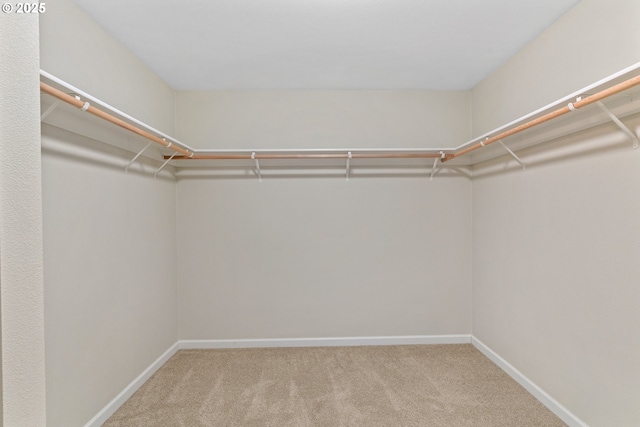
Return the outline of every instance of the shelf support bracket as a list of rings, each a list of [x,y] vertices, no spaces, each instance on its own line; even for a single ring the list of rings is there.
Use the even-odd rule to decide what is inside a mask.
[[[256,157],[256,153],[254,152],[252,152],[251,157],[252,161],[253,159],[255,163],[256,173],[259,179],[259,182],[262,182],[262,178],[261,171],[258,159]]]
[[[147,148],[153,144],[153,141],[150,141],[144,148],[135,155],[131,161],[129,161],[125,168],[125,172],[128,172],[129,169],[135,162],[143,153]]]
[[[78,108],[80,109],[80,111],[84,112],[88,110],[91,105],[90,104],[88,101],[85,101],[82,107]],[[74,96],[76,100],[81,101],[82,101],[80,96],[76,94],[75,96]]]
[[[155,179],[161,170],[179,153],[176,151],[159,167],[154,173],[154,179]]]
[[[500,140],[498,141],[505,150],[521,165],[523,170],[527,169],[526,168],[526,164],[509,148]]]
[[[595,102],[600,108],[603,112],[605,112],[612,121],[630,138],[633,143],[633,148],[636,149],[639,147],[639,140],[636,134],[621,122],[619,118],[608,109],[601,101]]]
[[[350,169],[350,161],[352,157],[352,153],[353,152],[349,151],[347,156],[346,167],[346,181],[349,181]]]
[[[434,181],[433,180],[433,178],[437,169],[437,164],[438,160],[443,160],[445,157],[445,155],[443,151],[440,151],[440,156],[439,158],[435,158],[434,161],[431,171],[430,176],[430,182]]]
[[[52,104],[41,114],[41,122],[57,108],[61,101],[57,100]]]

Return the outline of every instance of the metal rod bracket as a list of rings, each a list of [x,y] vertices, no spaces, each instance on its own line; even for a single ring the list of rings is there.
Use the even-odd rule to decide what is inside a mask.
[[[166,160],[154,173],[154,179],[155,179],[161,170],[178,154],[178,152],[174,152],[171,156],[171,157]]]
[[[346,181],[349,181],[350,171],[350,161],[352,158],[352,153],[353,152],[349,151],[347,156],[346,167]]]
[[[143,149],[139,151],[125,167],[125,172],[128,172],[128,170],[143,153],[147,148],[153,144],[153,141],[150,141]]]
[[[53,104],[48,107],[41,115],[41,122],[56,109],[59,105],[61,101],[59,100],[55,100]]]
[[[507,152],[522,166],[523,170],[527,169],[526,168],[526,164],[510,149],[503,143],[504,142],[500,140],[498,141]]]
[[[430,175],[430,182],[432,182],[436,171],[437,171],[437,164],[438,160],[444,160],[446,157],[444,151],[440,151],[440,156],[439,158],[435,158],[433,163]]]
[[[80,109],[80,111],[84,112],[88,110],[90,106],[90,103],[87,101],[85,101],[82,107],[78,108]],[[76,99],[79,101],[81,101],[81,99],[79,95],[75,95],[75,99]]]
[[[633,148],[636,149],[639,147],[639,140],[636,134],[620,121],[620,119],[607,108],[601,101],[595,102],[600,108],[603,112],[605,112],[614,123],[630,138],[633,143]]]
[[[262,182],[262,178],[261,171],[258,159],[256,157],[256,153],[254,152],[252,152],[251,157],[252,160],[254,160],[255,164],[256,173],[259,179],[259,182]]]

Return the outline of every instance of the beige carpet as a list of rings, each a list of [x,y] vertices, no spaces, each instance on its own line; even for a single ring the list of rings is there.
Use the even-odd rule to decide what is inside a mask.
[[[208,350],[184,350],[177,353],[105,423],[105,427],[128,426],[270,426],[274,427],[297,426],[457,426],[542,426],[549,427],[566,425],[471,345],[423,345],[417,346],[343,347]]]

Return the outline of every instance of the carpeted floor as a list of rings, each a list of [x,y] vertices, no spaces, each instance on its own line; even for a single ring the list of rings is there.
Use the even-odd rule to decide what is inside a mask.
[[[184,350],[177,353],[105,423],[105,427],[128,426],[261,426],[284,427],[333,426],[457,426],[542,426],[549,427],[566,425],[525,390],[471,345],[417,345],[409,346],[294,348],[202,350]]]

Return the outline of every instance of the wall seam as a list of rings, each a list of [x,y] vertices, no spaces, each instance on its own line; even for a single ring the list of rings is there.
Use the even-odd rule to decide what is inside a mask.
[[[179,341],[182,335],[181,312],[180,295],[181,295],[179,279],[179,259],[180,251],[178,227],[179,204],[178,195],[179,178],[176,173],[174,176],[175,180],[174,198],[175,204],[174,211],[175,209],[175,223],[174,230],[175,234],[176,266],[175,270],[176,310],[177,320],[176,318],[177,334],[177,340]],[[173,102],[174,134],[177,139],[178,137],[178,111],[177,100],[178,94],[176,90],[173,90]]]

